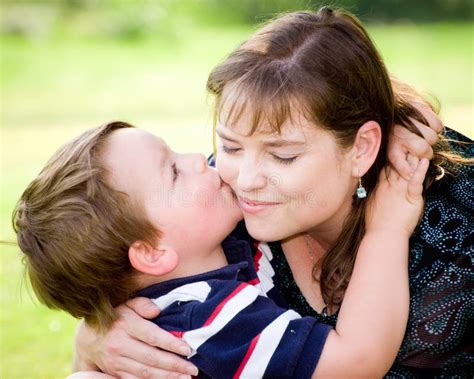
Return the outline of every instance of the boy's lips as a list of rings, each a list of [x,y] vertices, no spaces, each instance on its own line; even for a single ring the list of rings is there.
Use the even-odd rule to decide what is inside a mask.
[[[230,186],[219,177],[220,183],[220,188],[224,187],[228,187]]]
[[[247,213],[254,214],[270,209],[280,204],[280,203],[276,202],[260,201],[254,200],[240,196],[238,196],[239,205],[242,210]]]

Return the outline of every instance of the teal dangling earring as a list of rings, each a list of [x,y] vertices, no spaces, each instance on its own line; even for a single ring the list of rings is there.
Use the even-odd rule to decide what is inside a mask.
[[[362,186],[361,177],[359,177],[359,186],[356,190],[356,192],[357,198],[362,199],[367,197],[367,192],[365,188],[365,187]]]

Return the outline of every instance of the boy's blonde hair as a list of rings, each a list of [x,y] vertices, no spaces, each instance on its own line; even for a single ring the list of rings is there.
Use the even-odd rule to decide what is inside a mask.
[[[134,126],[123,122],[112,122],[84,133],[60,148],[48,162],[36,179],[31,182],[20,198],[13,213],[13,227],[17,235],[18,244],[24,254],[23,261],[33,289],[40,301],[49,307],[65,310],[75,317],[80,317],[104,330],[115,318],[114,307],[126,301],[135,290],[134,270],[128,258],[128,247],[135,241],[140,240],[152,243],[159,237],[158,232],[146,218],[142,206],[124,193],[113,189],[107,180],[110,175],[100,160],[108,137],[115,130]]]

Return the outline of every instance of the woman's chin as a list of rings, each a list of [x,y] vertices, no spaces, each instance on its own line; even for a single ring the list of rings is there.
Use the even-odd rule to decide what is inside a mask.
[[[260,223],[256,223],[249,220],[245,219],[246,228],[251,237],[258,241],[265,242],[270,242],[279,241],[287,237],[286,233],[283,231],[276,230],[274,225],[265,226]]]

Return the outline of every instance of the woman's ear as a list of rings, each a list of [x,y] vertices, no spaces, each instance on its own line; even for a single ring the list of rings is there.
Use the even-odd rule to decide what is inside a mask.
[[[140,272],[151,275],[158,276],[166,274],[174,270],[178,263],[178,255],[174,249],[166,245],[161,244],[157,247],[153,246],[146,242],[142,241],[135,241],[129,248],[128,254],[131,265]]]
[[[381,140],[382,137],[380,125],[374,121],[368,121],[360,127],[357,133],[353,147],[354,153],[352,157],[352,175],[355,177],[361,177],[368,171],[375,161],[380,148]]]

